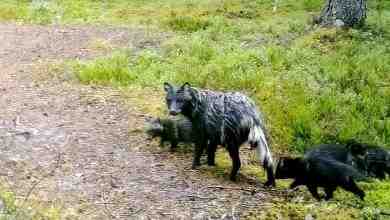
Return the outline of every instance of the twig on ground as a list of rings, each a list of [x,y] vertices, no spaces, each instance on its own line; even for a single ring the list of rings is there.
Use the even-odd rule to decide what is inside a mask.
[[[101,197],[103,201],[103,203],[100,203],[104,205],[104,210],[103,210],[106,215],[109,219],[112,219],[116,217],[111,213],[111,211],[108,207],[107,205],[109,204],[106,199],[105,197],[105,193],[104,191],[101,193]]]
[[[206,197],[195,195],[188,195],[188,197],[192,198],[205,199],[210,200],[217,199],[217,197]]]
[[[21,207],[23,207],[33,192],[36,188],[43,180],[52,175],[54,175],[55,171],[61,166],[61,162],[62,154],[63,154],[61,150],[62,149],[69,143],[69,136],[67,136],[64,143],[59,149],[60,149],[58,153],[57,153],[55,166],[47,173],[37,180],[30,188],[24,198],[22,204],[21,202]],[[18,217],[20,213],[19,211],[16,215],[16,217]]]
[[[132,213],[126,214],[120,214],[120,217],[130,217],[135,215],[142,211],[146,211],[145,210],[141,208],[135,211],[130,212]]]
[[[22,207],[23,206],[30,196],[39,183],[40,183],[46,178],[49,176],[53,175],[58,167],[60,166],[61,154],[61,152],[60,151],[57,155],[56,165],[46,175],[44,175],[40,178],[31,186],[22,203]]]
[[[233,187],[217,186],[207,186],[207,188],[215,188],[219,189],[234,190],[246,191],[248,192],[255,193],[256,191],[256,189],[248,189],[241,187]]]

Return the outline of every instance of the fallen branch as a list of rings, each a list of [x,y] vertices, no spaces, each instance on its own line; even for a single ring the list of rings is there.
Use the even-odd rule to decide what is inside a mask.
[[[101,194],[101,198],[103,199],[103,203],[102,203],[104,206],[104,211],[103,209],[104,213],[108,216],[106,217],[110,217],[108,218],[111,219],[115,218],[114,214],[113,216],[111,210],[109,209],[107,205],[108,205],[108,203],[105,197],[105,195],[104,190]]]
[[[231,190],[236,190],[245,191],[253,193],[257,192],[256,191],[256,189],[248,189],[240,187],[233,187],[217,186],[207,186],[207,188],[214,188],[218,189]]]
[[[39,183],[40,183],[46,178],[54,174],[57,168],[59,168],[60,164],[61,157],[61,153],[58,153],[55,167],[48,173],[40,178],[32,185],[25,197],[22,203],[22,207],[23,206],[30,196]]]
[[[63,149],[69,142],[69,137],[67,137],[64,143],[60,148],[59,152],[57,153],[55,166],[47,173],[37,180],[30,188],[24,198],[22,204],[21,202],[21,207],[23,207],[33,192],[40,183],[45,179],[50,176],[54,175],[56,171],[61,165],[62,152],[61,149]],[[17,219],[20,213],[19,211],[16,215],[16,217]]]
[[[188,197],[201,199],[205,199],[210,200],[217,199],[217,197],[206,197],[195,195],[188,195]]]

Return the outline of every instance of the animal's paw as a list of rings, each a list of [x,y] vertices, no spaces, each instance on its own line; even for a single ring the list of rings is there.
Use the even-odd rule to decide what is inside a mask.
[[[237,176],[236,175],[232,176],[231,174],[230,179],[231,181],[236,182],[237,182]]]
[[[193,163],[191,167],[191,169],[195,170],[199,168],[198,167],[200,166],[200,163],[194,163],[196,164]]]
[[[265,182],[264,185],[266,187],[275,187],[276,185],[274,180],[269,180]]]

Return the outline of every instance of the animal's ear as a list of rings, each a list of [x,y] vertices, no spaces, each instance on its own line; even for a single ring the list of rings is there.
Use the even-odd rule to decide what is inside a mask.
[[[352,154],[356,156],[357,155],[365,155],[367,151],[367,145],[365,144],[360,143],[355,140],[348,140],[346,146],[346,147]]]
[[[167,82],[164,82],[164,90],[167,92],[171,90],[172,89],[172,85]]]
[[[183,90],[188,91],[191,87],[191,86],[189,82],[185,82],[181,87]]]
[[[182,91],[186,100],[191,100],[194,96],[194,91],[191,87],[190,83],[187,82],[185,83],[180,87],[180,91]]]

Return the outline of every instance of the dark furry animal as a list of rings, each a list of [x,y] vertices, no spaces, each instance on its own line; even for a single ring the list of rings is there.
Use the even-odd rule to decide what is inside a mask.
[[[368,175],[374,177],[381,179],[385,179],[386,177],[386,172],[389,176],[390,174],[390,152],[381,147],[377,146],[368,146],[367,149],[367,154],[365,158],[365,163],[363,167],[364,168],[366,168]]]
[[[333,193],[337,187],[340,187],[355,194],[362,200],[364,200],[365,193],[356,184],[354,180],[359,179],[364,179],[364,176],[351,166],[335,160],[330,159],[305,157],[303,158],[281,158],[278,163],[275,176],[277,179],[294,178],[293,182],[290,186],[291,189],[301,185],[305,185],[315,199],[320,200],[321,198],[318,193],[317,188],[319,187],[323,187],[326,195],[324,200],[328,200],[333,197]]]
[[[146,133],[153,138],[160,137],[160,145],[162,148],[165,142],[170,142],[171,146],[171,150],[175,149],[179,143],[194,143],[196,139],[196,135],[193,131],[192,127],[192,123],[188,119],[183,117],[184,118],[168,118],[162,119],[158,118],[148,122],[148,126],[146,129]]]
[[[164,83],[164,88],[166,92],[166,102],[170,115],[176,115],[181,114],[189,118],[193,125],[194,129],[199,136],[195,149],[192,167],[195,168],[200,164],[200,157],[203,150],[209,142],[208,153],[208,165],[215,165],[215,153],[217,145],[225,146],[228,150],[233,163],[230,179],[234,181],[241,164],[239,154],[239,148],[244,142],[248,141],[250,145],[258,150],[260,161],[266,169],[268,178],[266,186],[275,185],[273,170],[273,163],[271,153],[269,149],[266,132],[261,114],[257,109],[253,101],[243,94],[236,92],[230,92],[226,93],[207,90],[203,90],[191,87],[188,82],[179,87],[175,87],[168,83]]]
[[[365,158],[367,153],[367,149],[366,145],[357,142],[353,140],[349,140],[346,144],[322,144],[314,146],[309,150],[305,153],[305,157],[315,159],[320,159],[335,160],[339,162],[347,164],[359,170],[360,172],[365,173],[367,169],[365,163],[366,165]]]

